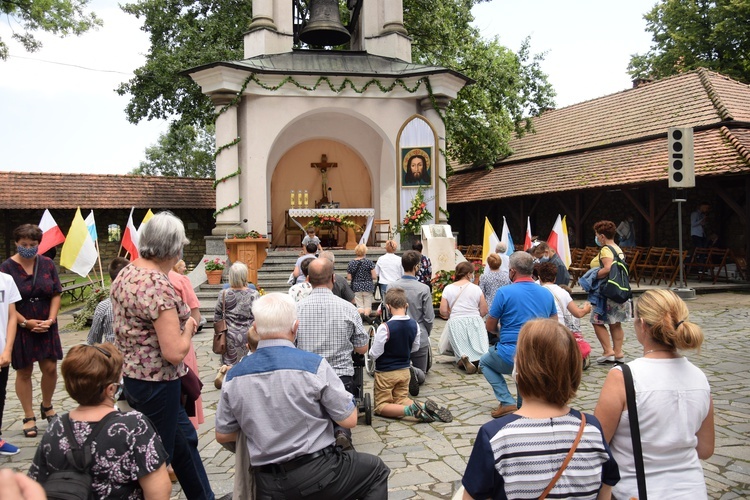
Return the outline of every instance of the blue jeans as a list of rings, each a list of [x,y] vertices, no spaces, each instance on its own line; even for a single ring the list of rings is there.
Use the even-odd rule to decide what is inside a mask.
[[[388,286],[388,284],[383,284],[379,283],[378,286],[380,290],[381,300],[382,303],[385,303],[385,297]]]
[[[145,381],[124,377],[128,403],[135,409],[149,418],[158,433],[169,456],[169,460],[173,467],[184,493],[187,498],[213,500],[214,496],[198,450],[198,436],[180,402],[181,388],[180,380],[160,382]]]
[[[499,356],[494,346],[491,346],[488,352],[483,355],[480,359],[480,365],[483,374],[492,387],[496,398],[503,406],[514,406],[521,407],[521,397],[519,393],[517,403],[509,391],[504,375],[512,375],[513,363],[507,363]]]

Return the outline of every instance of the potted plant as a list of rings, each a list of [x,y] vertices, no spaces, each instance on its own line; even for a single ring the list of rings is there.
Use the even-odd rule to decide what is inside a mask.
[[[218,257],[211,260],[205,259],[204,262],[205,270],[208,282],[208,284],[212,285],[216,285],[221,283],[222,276],[225,265],[225,261],[220,260]]]
[[[261,238],[265,237],[258,232],[259,231],[252,230],[251,231],[244,233],[239,233],[232,235],[236,239],[253,239]]]

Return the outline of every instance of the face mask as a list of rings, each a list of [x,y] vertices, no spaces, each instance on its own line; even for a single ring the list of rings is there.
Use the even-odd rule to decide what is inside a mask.
[[[602,245],[599,240],[598,237],[595,236],[595,242],[597,246],[601,247]]]
[[[549,262],[550,260],[550,258],[548,257],[543,257],[539,259],[539,262],[542,263]]]
[[[515,362],[512,370],[512,374],[511,374],[513,379],[516,384],[517,382],[517,373],[515,365]]]
[[[23,258],[29,259],[34,258],[37,254],[38,250],[38,246],[29,247],[17,246],[17,253]]]
[[[122,383],[118,383],[117,386],[116,392],[114,393],[113,398],[116,402],[117,401],[119,400],[121,395],[122,395],[124,386],[123,387]]]

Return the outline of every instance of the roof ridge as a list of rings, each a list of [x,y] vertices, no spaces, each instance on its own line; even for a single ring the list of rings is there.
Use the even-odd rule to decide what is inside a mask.
[[[732,132],[727,126],[723,126],[719,129],[722,136],[723,136],[745,161],[750,166],[750,151]]]
[[[698,68],[697,70],[701,84],[706,91],[720,118],[724,121],[728,121],[734,119],[727,107],[721,99],[712,82],[708,70],[704,68]]]

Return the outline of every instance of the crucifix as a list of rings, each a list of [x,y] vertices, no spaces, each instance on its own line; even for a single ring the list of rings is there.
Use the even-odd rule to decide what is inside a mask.
[[[327,196],[329,189],[327,183],[327,172],[329,168],[335,168],[338,166],[337,163],[327,163],[327,155],[323,154],[321,157],[321,162],[317,163],[311,163],[311,168],[315,168],[319,169],[322,175],[322,187],[323,195],[319,203],[321,204],[326,203],[331,203]]]

